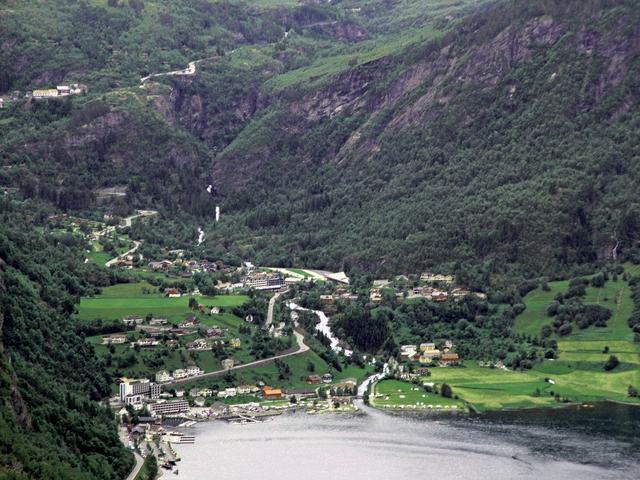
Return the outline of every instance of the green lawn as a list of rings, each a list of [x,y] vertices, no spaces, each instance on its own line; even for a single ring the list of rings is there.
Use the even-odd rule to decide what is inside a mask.
[[[438,394],[427,392],[423,386],[403,381],[388,379],[380,382],[376,384],[375,390],[370,397],[370,403],[372,406],[392,409],[419,409],[450,408],[453,406],[460,409],[464,408],[464,402],[451,398],[445,398]]]
[[[295,268],[288,268],[287,270],[294,273],[304,277],[307,278],[313,277],[312,276],[310,273],[303,269]]]
[[[103,246],[100,242],[96,241],[92,241],[91,246],[92,250],[87,256],[90,260],[99,265],[103,266],[114,256],[107,252],[103,251]]]
[[[112,255],[106,252],[102,251],[95,251],[88,254],[87,255],[88,258],[95,263],[101,266],[104,266],[112,257],[113,259]]]
[[[96,297],[82,298],[77,316],[78,320],[90,320],[100,318],[107,320],[118,319],[132,315],[145,316],[150,313],[157,316],[163,316],[174,322],[179,322],[187,315],[193,313],[188,307],[189,297],[169,298],[157,293],[157,288],[145,282],[116,285],[103,289],[102,293]],[[245,302],[249,298],[242,295],[221,295],[213,297],[201,296],[195,297],[198,302],[206,306],[234,307]],[[148,288],[153,293],[147,294],[142,293],[144,288]],[[216,318],[203,316],[203,320],[210,318]]]
[[[457,394],[478,410],[560,405],[549,392],[567,397],[574,402],[587,402],[605,400],[640,403],[637,399],[632,399],[627,396],[628,385],[640,386],[640,349],[633,342],[633,334],[626,323],[634,307],[628,285],[619,277],[617,281],[609,280],[603,288],[588,287],[583,303],[600,305],[612,310],[612,316],[606,327],[590,327],[582,330],[575,326],[571,334],[563,337],[554,336],[558,343],[558,359],[545,361],[536,365],[531,371],[518,372],[481,368],[472,363],[467,363],[466,368],[449,368],[433,369],[430,381],[450,383]],[[517,317],[514,327],[518,332],[537,336],[542,326],[553,321],[546,314],[546,308],[558,292],[564,292],[568,287],[568,281],[549,283],[551,290],[546,293],[539,288],[529,293],[525,299],[527,310]],[[610,355],[616,355],[621,363],[615,370],[608,372],[604,370],[604,365]],[[553,378],[554,385],[544,382],[545,377]],[[540,396],[534,394],[537,387],[540,391]],[[610,349],[604,354],[605,347]]]
[[[514,328],[517,332],[529,335],[538,336],[543,326],[547,324],[551,323],[552,319],[546,315],[547,306],[552,302],[557,293],[564,292],[568,287],[569,281],[557,281],[548,283],[550,290],[545,291],[540,287],[529,293],[525,299],[526,310],[515,319]]]

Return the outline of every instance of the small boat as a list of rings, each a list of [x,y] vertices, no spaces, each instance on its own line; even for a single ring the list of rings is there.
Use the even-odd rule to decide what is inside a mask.
[[[179,471],[177,468],[176,470],[172,472],[176,475],[180,474],[179,473]]]

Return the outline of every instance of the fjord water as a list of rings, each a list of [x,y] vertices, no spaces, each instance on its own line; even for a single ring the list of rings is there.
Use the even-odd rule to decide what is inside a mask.
[[[370,480],[433,476],[451,479],[616,479],[637,478],[640,465],[640,409],[617,405],[605,404],[593,408],[497,413],[478,416],[435,416],[389,414],[367,408],[363,415],[311,415],[303,413],[286,414],[262,423],[239,425],[217,422],[200,424],[194,429],[197,439],[195,445],[176,445],[181,458],[178,479],[223,479],[228,480],[252,478],[287,480],[341,479]]]

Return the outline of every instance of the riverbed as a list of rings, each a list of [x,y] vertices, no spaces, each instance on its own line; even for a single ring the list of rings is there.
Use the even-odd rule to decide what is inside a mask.
[[[477,416],[391,415],[364,406],[362,415],[327,414],[315,415],[300,413],[287,414],[262,423],[239,425],[217,422],[202,423],[189,431],[197,436],[195,445],[175,445],[182,459],[177,478],[190,479],[220,478],[227,480],[252,478],[287,480],[343,479],[370,480],[433,476],[451,479],[623,479],[636,479],[640,462],[639,446],[640,410],[624,406],[605,405],[595,408],[522,412]]]

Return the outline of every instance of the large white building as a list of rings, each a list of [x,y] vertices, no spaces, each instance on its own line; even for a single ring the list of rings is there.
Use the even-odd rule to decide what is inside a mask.
[[[123,378],[119,386],[120,402],[135,404],[141,402],[142,398],[156,399],[159,398],[161,391],[161,387],[155,383],[151,382],[147,379],[133,379]]]
[[[257,290],[264,290],[279,289],[285,286],[285,280],[281,273],[277,272],[253,272],[243,278],[243,286],[246,288],[253,288]]]
[[[164,402],[160,402],[150,405],[149,407],[153,415],[157,416],[160,415],[169,415],[181,413],[189,411],[189,402],[186,400],[177,400],[179,401]]]

